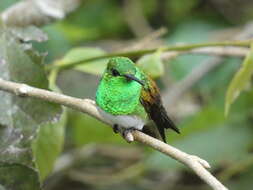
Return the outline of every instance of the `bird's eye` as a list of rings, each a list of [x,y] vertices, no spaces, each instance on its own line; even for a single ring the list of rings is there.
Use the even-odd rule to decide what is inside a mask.
[[[115,76],[119,76],[120,74],[116,69],[112,69],[112,75]]]

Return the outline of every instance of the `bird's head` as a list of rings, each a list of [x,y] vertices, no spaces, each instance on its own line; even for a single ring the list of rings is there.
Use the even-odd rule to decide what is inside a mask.
[[[136,66],[129,58],[123,57],[116,57],[110,59],[108,64],[107,66],[106,73],[111,77],[125,78],[128,81],[135,81],[143,86],[144,86],[144,82],[141,78],[140,70],[136,67]]]

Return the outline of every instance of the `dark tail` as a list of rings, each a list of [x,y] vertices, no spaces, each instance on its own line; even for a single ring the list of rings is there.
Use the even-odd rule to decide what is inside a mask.
[[[153,104],[151,107],[150,112],[150,116],[151,118],[155,123],[164,142],[166,143],[165,129],[167,129],[169,128],[173,130],[179,134],[180,134],[180,132],[179,130],[170,118],[169,118],[165,109],[160,103],[160,105],[156,104]]]

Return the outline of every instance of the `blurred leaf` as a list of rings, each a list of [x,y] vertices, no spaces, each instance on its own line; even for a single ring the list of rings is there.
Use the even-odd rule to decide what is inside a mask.
[[[48,40],[48,37],[46,33],[45,33],[40,29],[34,26],[29,26],[24,28],[18,27],[14,27],[10,28],[10,32],[18,38],[21,39],[26,42],[33,41],[42,42]]]
[[[95,57],[105,55],[105,52],[102,50],[98,48],[91,48],[86,47],[82,48],[75,48],[71,50],[60,60],[56,62],[56,64],[61,65],[67,65],[72,63],[81,61],[85,59],[89,59]],[[74,69],[75,69],[79,71],[93,74],[98,75],[102,75],[106,67],[107,63],[107,59],[101,59],[99,60],[93,61],[81,64],[74,67]]]
[[[232,76],[241,64],[241,59],[239,58],[234,58],[230,57],[228,58],[224,58],[219,66],[210,72],[205,75],[204,78],[199,81],[196,85],[195,89],[196,89],[201,92],[202,96],[206,99],[211,99],[209,100],[213,102],[214,97],[215,99],[220,98],[222,106],[224,106],[224,95],[225,91],[224,86],[227,86]]]
[[[32,148],[35,164],[39,172],[40,181],[43,182],[44,179],[50,174],[54,167],[54,164],[57,158],[61,152],[64,144],[65,131],[65,127],[67,120],[67,112],[66,108],[63,108],[63,112],[60,119],[55,123],[51,123],[43,124],[39,129],[37,137],[34,140],[32,144]],[[52,70],[48,78],[49,78],[49,83],[50,89],[52,89],[57,92],[61,92],[60,90],[55,83],[58,72],[58,70]]]
[[[50,89],[53,89],[58,92],[62,92],[61,91],[58,87],[57,88],[56,81],[58,74],[58,69],[54,69],[51,71],[50,72],[48,76],[49,84]]]
[[[253,43],[251,46],[251,50],[246,57],[241,67],[235,75],[230,84],[229,85],[226,96],[225,105],[225,114],[227,117],[231,105],[240,94],[242,90],[244,90],[250,83],[251,77],[253,73]]]
[[[61,23],[60,21],[59,25],[60,32],[63,32],[67,38],[73,42],[81,42],[84,40],[92,40],[100,38],[105,37],[113,36],[114,37],[122,33],[127,33],[128,31],[124,19],[121,6],[118,5],[118,2],[114,1],[85,1],[80,8],[75,11],[65,19]]]
[[[48,88],[48,83],[47,78],[44,72],[43,63],[38,61],[43,61],[43,58],[35,52],[31,51],[27,52],[23,51],[22,47],[10,36],[4,32],[0,37],[0,57],[1,65],[0,63],[1,78],[12,81],[16,82],[23,83],[36,87],[46,89]],[[14,96],[13,97],[9,96],[12,102],[13,106],[15,105],[21,109],[24,113],[29,115],[33,121],[40,123],[45,122],[52,120],[57,120],[57,117],[59,117],[60,107],[58,105],[51,103],[31,98],[24,99]],[[12,106],[10,109],[14,109]]]
[[[100,122],[94,118],[91,117],[87,115],[85,115],[81,113],[71,112],[71,113],[68,120],[68,126],[71,126],[73,137],[74,142],[77,146],[81,146],[88,143],[94,143],[92,142],[100,143],[98,142],[107,143],[125,143],[125,142],[119,134],[115,134],[111,128]]]
[[[171,1],[167,1],[168,11],[169,9],[169,14],[168,19],[175,23],[176,22],[177,22],[181,19],[185,19],[187,15],[191,12],[192,9],[198,5],[199,1],[200,0],[191,0],[183,1],[173,0],[169,0]]]
[[[195,43],[208,42],[209,38],[212,37],[212,32],[217,32],[218,29],[220,29],[224,28],[224,24],[211,21],[197,18],[189,18],[182,22],[177,25],[174,29],[171,35],[168,36],[167,41],[169,44],[188,43]]]
[[[0,184],[1,182],[0,189],[2,190],[2,188],[6,190],[38,190],[42,189],[40,187],[39,180],[36,174],[37,172],[31,168],[25,166],[20,164],[9,164],[0,162]]]
[[[156,51],[158,52],[152,54],[146,55],[142,57],[138,60],[136,64],[147,74],[152,78],[156,78],[161,77],[164,73],[164,66],[161,60],[161,56],[160,58],[161,53],[160,51]]]
[[[64,94],[75,97],[82,98],[89,98],[94,99],[96,91],[96,87],[97,87],[99,81],[99,77],[96,75],[89,74],[81,72],[74,70],[66,70],[64,71],[59,73],[57,80],[58,85],[63,92]]]
[[[250,127],[245,124],[240,123],[240,126],[234,125],[228,125],[221,127],[211,128],[207,131],[203,132],[194,133],[174,143],[173,145],[183,151],[187,152],[187,153],[196,155],[206,160],[210,163],[213,168],[218,165],[224,163],[231,163],[243,158],[248,155],[248,148],[252,141],[252,133]],[[151,156],[147,161],[149,167],[157,169],[171,169],[185,168],[182,164],[177,162],[158,152],[154,152]]]
[[[199,132],[207,131],[211,128],[217,127],[218,126],[224,124],[225,120],[225,118],[223,114],[223,110],[219,107],[212,104],[208,105],[207,105],[199,112],[194,114],[194,115],[184,119],[180,124],[180,128],[182,132],[180,135],[173,133],[168,132],[170,142],[174,142],[175,140],[179,140],[184,138],[192,134]],[[212,118],[211,120],[209,119]]]
[[[60,119],[57,123],[53,123],[45,124],[41,125],[38,134],[32,145],[33,152],[35,160],[36,167],[37,167],[39,171],[40,179],[42,181],[49,175],[52,170],[54,166],[54,163],[56,159],[60,153],[62,149],[64,141],[64,133],[67,116],[66,110],[65,109]]]
[[[72,24],[74,23],[65,23],[63,24],[59,23],[58,28],[59,31],[66,35],[67,39],[72,42],[76,42],[81,41],[87,39],[94,39],[99,38],[100,34],[100,31],[95,27],[91,27],[93,28],[88,27],[86,28],[81,26],[75,25]]]
[[[34,168],[33,157],[31,149],[31,144],[38,131],[38,128],[46,123],[55,122],[59,119],[61,112],[61,106],[32,98],[22,98],[1,91],[0,96],[0,161],[3,165],[8,163],[23,165],[29,167],[30,169]],[[24,50],[22,45],[17,42],[15,37],[14,37],[6,30],[2,29],[0,32],[0,77],[4,79],[16,82],[23,83],[39,88],[48,89],[48,82],[44,70],[42,62],[44,59],[32,50],[26,51]],[[35,181],[26,181],[28,185],[33,184]],[[16,181],[9,181],[10,185]],[[36,171],[30,174],[34,174],[38,175]],[[32,177],[36,178],[38,177],[34,176]]]
[[[48,25],[42,28],[46,32],[49,39],[51,39],[43,43],[33,43],[33,47],[34,47],[40,51],[43,52],[48,52],[46,63],[50,63],[54,61],[56,59],[63,56],[65,52],[67,52],[71,47],[71,41],[67,40],[63,33],[57,26],[57,24],[53,24],[55,25]]]
[[[251,164],[251,167],[247,168],[247,171],[243,171],[243,172],[236,176],[236,178],[233,178],[231,179],[229,185],[228,183],[228,188],[230,189],[234,189],[247,190],[252,188],[253,171],[253,167]]]
[[[223,27],[223,25],[213,22],[208,21],[201,19],[187,19],[187,20],[179,24],[178,25],[173,32],[168,38],[167,41],[169,44],[188,43],[199,43],[209,41],[211,36],[212,32]],[[179,80],[183,78],[193,69],[197,66],[198,66],[203,62],[210,58],[209,56],[201,55],[183,55],[176,58],[169,62],[170,66],[170,70],[169,71],[172,76],[177,80]]]
[[[7,8],[11,6],[13,4],[19,1],[20,0],[8,0],[6,1],[2,1],[0,5],[0,11],[2,11]]]

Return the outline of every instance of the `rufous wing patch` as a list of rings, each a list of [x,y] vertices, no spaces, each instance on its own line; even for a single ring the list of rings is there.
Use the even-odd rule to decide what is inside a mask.
[[[168,116],[166,111],[162,104],[160,93],[158,88],[155,83],[152,79],[149,79],[149,84],[148,86],[143,88],[141,94],[141,103],[144,107],[150,119],[154,121],[164,142],[166,142],[165,132],[165,128],[170,128],[177,132],[178,133],[180,133],[179,130]]]

